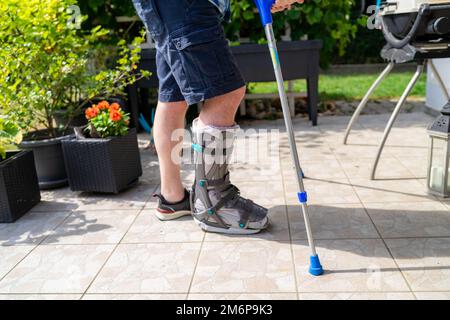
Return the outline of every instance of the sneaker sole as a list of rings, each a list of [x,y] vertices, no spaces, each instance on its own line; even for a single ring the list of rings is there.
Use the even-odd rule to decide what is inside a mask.
[[[184,211],[179,211],[172,213],[163,213],[156,210],[156,212],[155,214],[158,219],[162,221],[167,221],[174,220],[180,218],[184,216],[191,215],[191,211],[186,210]]]
[[[207,232],[224,234],[237,235],[249,235],[256,234],[267,228],[269,224],[269,219],[267,219],[267,221],[263,227],[259,229],[255,229],[243,228],[245,229],[231,227],[227,229],[223,228],[217,227],[212,226],[198,220],[194,217],[194,221],[200,226],[203,231]]]

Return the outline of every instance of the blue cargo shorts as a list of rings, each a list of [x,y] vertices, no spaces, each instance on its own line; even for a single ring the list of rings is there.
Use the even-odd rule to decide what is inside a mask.
[[[226,40],[219,11],[209,0],[133,0],[137,12],[156,44],[156,55],[157,73],[159,81],[159,101],[164,102],[170,102],[185,101],[190,105],[218,96],[222,95],[242,87],[245,83]]]

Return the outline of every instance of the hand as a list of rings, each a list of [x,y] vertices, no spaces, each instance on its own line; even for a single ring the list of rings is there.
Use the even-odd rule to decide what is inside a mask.
[[[286,9],[291,9],[291,5],[295,3],[302,3],[305,1],[303,0],[276,0],[276,1],[271,10],[272,12],[273,13],[285,10]]]

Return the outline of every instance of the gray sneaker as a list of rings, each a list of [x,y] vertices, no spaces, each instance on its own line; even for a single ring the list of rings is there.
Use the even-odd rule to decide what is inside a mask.
[[[152,196],[158,198],[158,205],[156,211],[156,215],[159,220],[164,221],[172,220],[177,219],[184,216],[191,215],[190,196],[189,192],[185,189],[185,195],[183,199],[179,202],[173,203],[167,201],[162,194],[155,194]]]

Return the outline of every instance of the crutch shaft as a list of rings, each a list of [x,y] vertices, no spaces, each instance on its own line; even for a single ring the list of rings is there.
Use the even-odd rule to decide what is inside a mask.
[[[284,82],[279,61],[275,38],[272,25],[270,23],[265,25],[265,30],[272,59],[279,93],[283,112],[284,119],[291,151],[292,160],[295,166],[298,186],[300,192],[304,193],[305,191],[302,174],[302,170],[300,165],[292,122],[290,114],[290,110],[287,97],[284,86]],[[308,212],[306,203],[302,203],[302,208],[309,245],[313,256],[317,256],[311,230]]]

